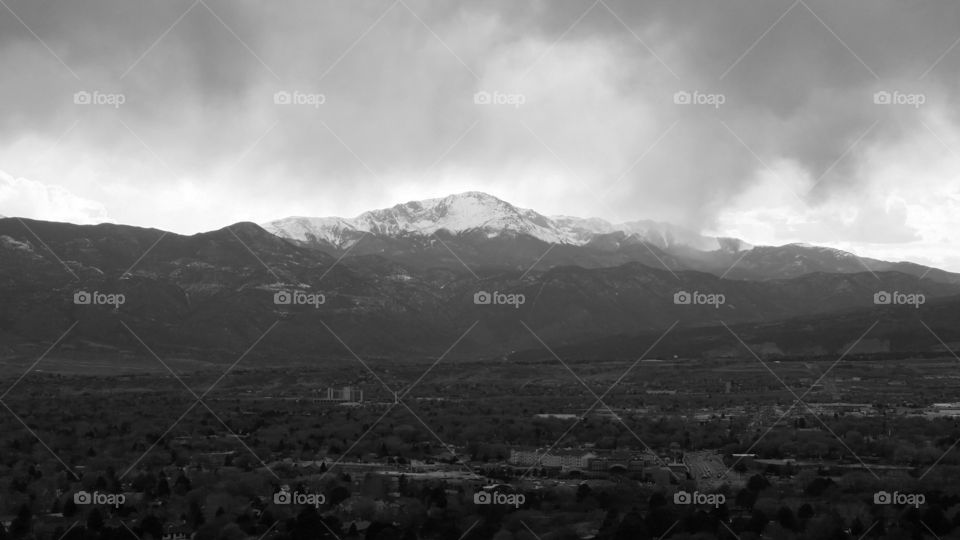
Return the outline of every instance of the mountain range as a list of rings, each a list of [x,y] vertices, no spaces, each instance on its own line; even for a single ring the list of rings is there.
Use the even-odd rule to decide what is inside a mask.
[[[737,238],[709,237],[669,224],[647,220],[614,224],[601,219],[543,215],[480,192],[467,192],[440,198],[409,202],[384,209],[369,211],[354,218],[328,217],[291,217],[262,224],[265,230],[305,247],[314,248],[336,256],[353,257],[376,255],[419,268],[444,267],[458,269],[465,267],[478,274],[493,273],[506,269],[525,271],[535,263],[538,269],[569,265],[591,268],[611,267],[634,261],[671,271],[696,270],[734,279],[785,279],[815,272],[846,273],[894,271],[947,283],[960,283],[960,275],[908,262],[890,262],[862,257],[844,251],[802,244],[775,246],[754,246]]]
[[[191,236],[111,223],[87,226],[13,218],[0,219],[0,361],[31,361],[57,342],[46,358],[107,358],[121,366],[132,357],[178,357],[217,363],[233,361],[256,342],[246,361],[278,364],[340,358],[437,357],[449,349],[450,358],[522,357],[546,352],[544,345],[584,358],[641,354],[665,330],[673,332],[652,354],[688,356],[729,354],[740,346],[736,334],[765,355],[833,355],[851,345],[875,321],[865,347],[874,352],[907,353],[939,350],[960,340],[960,331],[948,322],[960,316],[960,281],[956,274],[912,264],[859,259],[852,254],[810,246],[753,247],[732,239],[709,239],[665,225],[641,222],[614,225],[598,220],[546,217],[483,194],[469,193],[369,212],[356,218],[290,218],[261,226],[247,222]],[[875,305],[876,294],[924,295],[923,305]],[[95,293],[123,295],[122,306],[77,303],[78,294]],[[324,299],[314,304],[278,303],[277,298],[290,292]]]

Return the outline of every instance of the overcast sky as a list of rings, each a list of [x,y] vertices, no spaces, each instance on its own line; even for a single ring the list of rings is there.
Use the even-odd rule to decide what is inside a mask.
[[[85,223],[109,221],[190,233],[214,229],[239,221],[261,222],[292,215],[345,216],[406,201],[477,189],[542,213],[602,217],[612,221],[656,219],[766,245],[798,241],[837,247],[874,257],[922,262],[960,271],[960,45],[960,2],[899,0],[801,1],[542,1],[426,2],[419,0],[334,1],[172,0],[3,0],[0,4],[0,172],[0,214]],[[489,92],[493,103],[475,103],[480,91]]]

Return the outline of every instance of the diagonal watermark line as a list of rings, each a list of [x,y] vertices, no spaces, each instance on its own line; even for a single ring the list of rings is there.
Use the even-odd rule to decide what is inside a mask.
[[[545,252],[518,278],[518,281],[522,281],[541,261],[546,255],[556,247],[557,243],[551,243]]]
[[[436,230],[432,234],[441,244],[445,248],[450,252],[453,257],[457,259],[460,263],[475,279],[479,280],[481,279],[453,250],[436,234]]]
[[[741,537],[734,531],[722,520],[718,520],[724,527],[725,528],[732,534],[735,539],[740,540],[741,540]]]
[[[519,520],[520,522],[527,531],[537,540],[542,540],[542,538],[538,535],[529,527],[525,521],[521,520]]]
[[[599,4],[603,6],[642,46],[676,79],[680,81],[680,77],[664,62],[661,57],[638,36],[625,22],[604,0],[599,0]]]
[[[248,51],[252,55],[277,81],[281,81],[281,79],[244,40],[239,37],[236,33],[214,10],[210,8],[204,0],[198,0],[201,5]]]
[[[447,451],[454,455],[458,462],[468,471],[473,474],[476,474],[475,470],[460,458],[454,446],[447,443],[441,439],[429,425],[424,422],[422,418],[407,405],[405,401],[400,400],[400,404],[404,406],[424,427]]]
[[[194,401],[167,430],[156,439],[128,468],[125,472],[117,478],[121,480],[125,477],[168,435],[199,403],[199,401]]]
[[[212,410],[208,404],[201,400],[200,403],[226,430],[230,432],[234,439],[242,445],[248,452],[252,456],[259,461],[262,466],[276,478],[280,481],[280,478],[269,466],[263,459],[258,456],[254,450],[247,445],[239,435],[217,414]]]
[[[181,176],[173,168],[154,151],[152,147],[145,142],[128,124],[118,117],[117,121],[127,129],[134,138],[159,162],[174,176]]]
[[[825,178],[828,173],[846,157],[848,153],[852,151],[882,120],[878,119],[865,131],[850,145],[847,148],[816,180],[811,186],[808,191],[808,194]]]
[[[879,522],[880,521],[874,521],[864,532],[859,538],[858,536],[858,540],[863,540],[870,532]]]
[[[323,473],[319,476],[318,481],[323,479],[326,475],[331,473],[337,465],[339,465],[360,442],[367,435],[390,413],[397,404],[398,403],[391,403],[383,414],[367,428],[367,430],[347,448],[333,464]]]
[[[352,250],[365,238],[369,235],[369,231],[364,231],[362,236],[353,244],[338,257],[321,275],[318,279],[318,282],[324,279],[328,273],[342,261],[349,253]]]
[[[64,531],[63,535],[62,533],[58,539],[58,540],[62,540],[69,534],[71,530],[79,524],[79,521],[75,521]]]
[[[863,61],[861,57],[854,52],[847,44],[845,41],[840,38],[826,22],[821,19],[817,13],[803,0],[798,0],[798,1],[835,39],[878,81],[882,79]]]
[[[933,531],[925,521],[921,520],[920,521],[920,522],[936,540],[943,540],[942,538]]]
[[[15,219],[50,253],[64,268],[64,269],[73,276],[76,281],[80,281],[79,276],[50,248],[21,218],[17,217]]]
[[[343,147],[373,176],[376,180],[382,184],[382,182],[378,174],[362,159],[359,156],[352,148],[343,141],[341,137],[322,120],[318,120]]]
[[[519,120],[520,124],[536,139],[538,143],[542,146],[551,154],[552,154],[559,164],[563,166],[569,173],[573,175],[575,179],[584,184],[587,183],[548,145],[545,142],[539,135],[522,120]]]
[[[651,352],[679,323],[680,321],[676,320],[651,344],[617,380],[599,397],[604,398],[612,389],[621,383],[624,378]]]
[[[462,540],[483,520],[481,519],[477,519],[459,538],[458,540]]]
[[[264,533],[259,536],[258,540],[263,540],[266,536],[268,534],[279,524],[279,520],[276,520],[266,529]]]
[[[40,154],[40,157],[46,156],[55,150],[59,145],[64,138],[71,132],[72,132],[81,121],[78,119],[69,127],[56,139],[52,145]]]
[[[632,430],[618,414],[614,413],[612,409],[602,400],[615,386],[621,382],[626,375],[641,360],[676,326],[677,322],[670,326],[618,380],[601,396],[597,395],[595,391],[558,356],[522,319],[521,323],[528,331],[553,357],[565,367],[573,376],[596,400],[587,410],[582,417],[569,428],[547,451],[544,455],[554,448],[569,432],[599,404],[612,413],[615,419],[623,425],[626,430],[652,454],[657,455],[650,446]],[[661,464],[665,466],[667,464],[657,457]],[[677,478],[674,473],[670,471],[673,476]]]
[[[14,381],[0,397],[2,401],[18,383],[24,378],[68,335],[79,322],[80,320],[76,321],[53,342],[37,359],[29,368]]]
[[[5,401],[0,400],[0,405],[7,409],[8,412],[15,417],[18,422],[52,455],[74,478],[80,478],[73,469],[72,469],[55,453],[33,429],[31,429],[27,423],[9,407]]]
[[[849,253],[854,257],[876,280],[881,281],[881,278],[873,271],[861,257],[855,254]]]
[[[641,245],[667,270],[675,279],[680,280],[679,276],[651,249],[646,240],[640,242]]]
[[[317,80],[318,81],[322,80],[361,42],[397,4],[400,3],[400,0],[394,0],[387,9],[383,11],[378,18],[339,56],[326,70],[321,73]]]
[[[453,344],[449,346],[447,350],[434,362],[428,368],[418,379],[399,394],[395,393],[396,399],[401,399],[407,395],[413,388],[419,384],[428,373],[452,351],[477,325],[479,320],[473,323],[468,329],[461,334]]]
[[[946,451],[941,454],[935,462],[917,479],[921,480],[928,474],[948,455],[960,444],[960,438],[957,438]],[[940,336],[921,319],[920,322],[937,341],[960,363],[960,357],[942,340]]]
[[[403,405],[414,417],[419,422],[427,429],[440,444],[454,455],[464,468],[475,475],[477,473],[457,455],[453,446],[446,443],[430,428],[428,424],[407,405],[406,402],[400,399],[400,393],[395,391],[385,382],[380,377],[365,361],[361,358],[325,323],[321,319],[321,323],[328,331],[386,390],[394,395],[394,405],[399,404]],[[420,383],[427,373],[453,349],[476,325],[480,321],[476,321],[466,332],[465,331],[455,343],[448,348],[434,364],[429,367],[425,373],[406,389],[404,395],[410,392],[416,385]],[[387,414],[385,413],[377,422],[378,422]]]
[[[849,352],[853,350],[880,321],[877,321],[855,341],[851,345],[836,362],[830,366],[802,396],[798,396],[767,363],[762,360],[724,321],[720,322],[766,370],[772,374],[777,381],[794,397],[796,401],[781,418],[768,429],[764,436],[798,404],[802,404],[825,429],[833,435],[848,452],[861,463],[864,468],[879,480],[879,476],[870,468],[866,464],[820,417],[803,399]],[[754,448],[759,439],[750,448]]]
[[[600,1],[601,0],[595,0],[566,30],[543,51],[519,78],[520,81],[524,80],[539,62],[559,44],[559,42],[583,20],[589,12],[593,10]]]
[[[481,77],[474,72],[462,59],[462,58],[453,51],[445,41],[440,38],[430,26],[425,23],[417,13],[406,4],[403,0],[399,0],[399,3],[405,7],[409,13],[414,16],[426,30],[430,32],[433,36],[462,66],[477,80],[481,80]]]
[[[960,442],[960,438],[957,438],[943,454],[936,460],[930,466],[923,474],[918,477],[918,480],[922,480],[928,474],[948,455],[955,449]]]
[[[780,416],[777,420],[773,422],[761,436],[755,440],[747,450],[742,453],[747,454],[769,434],[772,429],[784,419],[820,382],[829,372],[853,350],[856,346],[880,321],[875,321],[857,340],[856,339],[829,368],[821,374],[819,378]],[[721,323],[747,350],[756,359],[768,369],[768,371],[772,371],[740,337],[721,320]],[[743,458],[738,458],[728,469],[725,474],[730,472]]]
[[[735,260],[733,264],[730,265],[728,269],[719,276],[719,279],[723,279],[740,263],[751,250],[743,250],[740,256]]]
[[[216,379],[198,398],[202,399],[205,397],[257,346],[281,321],[277,320],[250,345],[237,359],[234,363],[229,366],[227,370]]]
[[[960,357],[941,339],[939,335],[932,330],[921,318],[919,321],[937,340],[959,363],[960,361]]]
[[[558,445],[559,445],[574,428],[579,425],[596,404],[595,402],[594,405],[587,409],[583,416],[578,416],[576,420],[572,423],[570,427],[562,433],[560,437],[543,452],[537,456],[536,462],[526,469],[520,477],[520,481],[524,479],[529,475],[531,471],[541,464],[542,458],[547,455]]]
[[[229,172],[236,168],[243,159],[266,138],[281,121],[277,120],[248,147],[240,155],[234,162],[234,163],[225,169],[225,172]]]
[[[613,181],[607,187],[597,198],[603,198],[633,170],[673,129],[681,120],[676,120],[665,130],[640,154],[638,158]]]
[[[145,251],[141,255],[129,268],[121,274],[121,278],[126,275],[130,274],[130,272],[133,268],[139,264],[144,257],[153,250],[156,245],[167,235],[167,231],[162,231],[162,233],[154,243]]]
[[[464,138],[474,129],[481,119],[477,119],[455,140],[453,144],[448,147],[424,172],[428,173],[434,169],[453,149],[457,147]]]
[[[322,517],[319,521],[322,526],[336,539],[334,540],[342,540],[342,538],[335,532],[330,527]]]
[[[679,520],[677,520],[661,535],[656,539],[658,540],[662,540],[667,537],[672,530],[679,524]]]
[[[679,277],[670,266],[666,264],[661,257],[656,254],[650,246],[647,238],[636,235],[641,239],[640,244],[656,259],[659,264],[677,280],[680,281]],[[608,203],[591,192],[589,192],[594,198],[596,202],[604,206],[612,211],[612,209]]]
[[[786,185],[780,176],[768,165],[764,161],[726,122],[718,118],[717,121],[724,126],[727,130],[740,144],[744,148],[769,172],[776,178]],[[792,188],[788,190],[802,203],[806,205],[807,204]]]
[[[224,374],[200,396],[164,361],[124,322],[120,321],[124,327],[193,397],[195,401],[187,410],[135,463],[139,463],[155,445],[178,424],[197,404],[201,404],[236,440],[276,478],[281,479],[241,438],[220,416],[215,413],[203,399],[224,377],[231,370],[238,364],[240,360],[248,354],[253,347],[248,348],[239,359],[230,366]],[[254,342],[254,346],[260,342],[280,321],[277,321]],[[132,466],[127,472],[133,468]]]
[[[948,144],[943,140],[937,132],[930,127],[927,123],[922,120],[918,120],[934,137],[939,143],[955,157],[960,158],[960,154],[959,154]]]
[[[142,540],[139,535],[137,535],[121,518],[120,522],[123,527],[133,536],[135,540]]]
[[[800,3],[800,0],[795,0],[786,11],[781,14],[744,52],[721,74],[718,80],[722,81],[764,38],[775,27]]]
[[[933,63],[929,68],[924,71],[922,75],[917,79],[923,80],[956,46],[960,43],[960,36],[933,62]]]
[[[63,59],[52,50],[45,41],[38,36],[7,4],[4,0],[0,0],[0,4],[43,46],[75,79],[80,80],[82,79],[65,63]]]
[[[226,229],[241,243],[267,271],[276,279],[279,284],[283,280],[247,245],[239,236],[235,234],[229,225]]]
[[[319,321],[330,334],[362,365],[387,391],[395,395],[396,393],[375,371],[371,369],[369,365],[344,342],[337,333],[336,333],[321,319]]]
[[[173,29],[175,27],[180,23],[182,19],[200,3],[200,0],[195,0],[157,39],[128,67],[119,78],[119,80],[123,80]]]

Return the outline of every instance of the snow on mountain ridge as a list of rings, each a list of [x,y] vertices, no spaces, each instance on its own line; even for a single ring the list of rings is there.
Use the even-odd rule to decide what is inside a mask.
[[[458,233],[473,230],[485,231],[490,237],[507,232],[525,234],[549,243],[579,245],[586,244],[598,235],[622,232],[631,237],[665,246],[681,244],[701,249],[720,249],[724,246],[718,239],[703,236],[668,224],[649,221],[638,221],[614,224],[599,218],[581,218],[569,216],[545,216],[533,210],[520,208],[489,194],[472,191],[445,197],[406,202],[389,208],[367,211],[353,218],[329,217],[316,218],[304,217],[290,217],[263,224],[265,229],[279,236],[301,241],[325,241],[341,248],[347,247],[357,240],[358,233],[371,233],[389,236],[420,235],[426,236],[442,230]]]

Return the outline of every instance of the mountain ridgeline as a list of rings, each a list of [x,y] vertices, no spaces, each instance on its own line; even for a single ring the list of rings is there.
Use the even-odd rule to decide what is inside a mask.
[[[735,239],[708,238],[652,221],[614,225],[597,219],[549,218],[483,194],[470,193],[369,212],[356,218],[290,218],[262,226],[243,222],[215,231],[187,236],[151,229],[109,224],[86,226],[12,218],[0,219],[0,358],[34,358],[56,341],[52,355],[111,357],[120,365],[129,357],[155,354],[230,363],[260,339],[247,361],[279,364],[361,356],[386,362],[392,357],[438,357],[450,348],[449,358],[503,357],[520,359],[548,354],[544,346],[581,358],[636,358],[669,329],[650,355],[687,357],[749,354],[737,336],[760,355],[835,355],[847,349],[871,326],[870,335],[857,345],[871,352],[909,353],[940,350],[960,338],[960,331],[940,322],[960,318],[960,275],[918,265],[862,259],[840,251],[801,245],[754,247]],[[97,299],[123,298],[120,305]],[[62,330],[77,323],[58,343]]]

